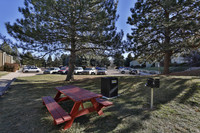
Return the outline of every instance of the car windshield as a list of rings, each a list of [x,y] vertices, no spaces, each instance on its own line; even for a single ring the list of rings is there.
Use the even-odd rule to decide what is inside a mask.
[[[47,70],[54,70],[54,68],[50,68]]]
[[[61,70],[66,70],[66,67],[62,67]]]
[[[92,68],[85,68],[85,70],[92,70]]]

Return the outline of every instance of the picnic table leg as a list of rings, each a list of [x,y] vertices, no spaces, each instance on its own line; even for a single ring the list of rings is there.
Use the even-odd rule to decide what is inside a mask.
[[[58,91],[54,99],[57,103],[58,102],[69,100],[69,97],[65,96],[67,97],[61,97],[63,98],[60,97],[62,93]]]
[[[79,110],[79,108],[81,104],[81,102],[75,102],[73,107],[70,113],[70,115],[72,119],[67,122],[64,127],[64,129],[67,129],[71,127],[73,122],[76,117],[77,114]]]
[[[99,104],[94,97],[92,100],[91,98],[92,105],[93,103],[94,108],[97,112],[99,115],[103,115],[103,111],[102,110],[103,106],[99,105]]]
[[[58,91],[54,99],[56,101],[60,98],[61,94],[62,93]]]

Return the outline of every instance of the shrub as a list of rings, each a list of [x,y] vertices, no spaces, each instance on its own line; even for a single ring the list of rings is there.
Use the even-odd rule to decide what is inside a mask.
[[[4,71],[4,66],[1,66],[0,69],[0,71]]]
[[[5,63],[4,67],[4,71],[13,72],[14,72],[19,69],[19,64],[15,63],[14,64],[10,63]]]

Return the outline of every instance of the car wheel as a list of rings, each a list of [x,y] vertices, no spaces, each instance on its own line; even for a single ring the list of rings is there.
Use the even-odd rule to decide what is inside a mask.
[[[121,74],[125,74],[125,71],[122,71]]]
[[[38,73],[40,71],[35,71]]]
[[[28,73],[28,71],[25,71],[25,73]]]

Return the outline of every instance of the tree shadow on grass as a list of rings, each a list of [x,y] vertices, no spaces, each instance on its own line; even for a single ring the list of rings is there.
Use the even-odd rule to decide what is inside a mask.
[[[154,88],[154,104],[155,106],[159,106],[161,104],[165,104],[173,100],[181,93],[190,86],[186,83],[190,80],[189,79],[175,78],[162,78],[161,76],[160,81],[160,88]],[[145,95],[145,98],[146,96],[148,102],[150,103],[151,95],[151,89],[150,87],[146,87],[147,91],[144,93],[145,92],[141,92],[141,95]]]
[[[183,104],[186,103],[190,104],[192,106],[200,106],[200,103],[198,101],[192,100],[194,101],[188,100],[195,95],[197,92],[198,94],[198,89],[199,89],[197,85],[195,85],[197,84],[193,85],[188,89],[186,91],[184,94],[185,95],[183,95],[179,98],[179,102]]]
[[[120,77],[119,80],[119,92],[120,96],[115,99],[110,100],[114,102],[113,106],[105,110],[115,114],[115,118],[112,119],[117,123],[113,123],[113,124],[110,129],[102,129],[102,131],[104,131],[108,132],[114,130],[119,125],[117,124],[122,124],[123,126],[123,121],[122,120],[131,118],[134,120],[130,121],[130,122],[131,127],[127,126],[124,126],[118,131],[132,131],[132,128],[137,131],[137,130],[141,129],[142,125],[142,121],[148,120],[149,119],[151,114],[151,110],[147,110],[145,109],[150,108],[150,101],[151,89],[147,87],[145,87],[146,81],[149,77],[140,77],[136,78],[128,77]],[[169,102],[173,100],[188,87],[187,83],[189,79],[175,78],[167,77],[161,77],[160,80],[161,84],[160,88],[156,89],[154,89],[154,106],[158,109],[159,109],[159,105],[168,103]],[[81,85],[83,82],[87,85],[82,86],[85,88],[99,88],[100,91],[100,85],[94,84],[101,79],[96,78],[98,79],[87,80],[89,79],[79,81],[78,85]],[[96,125],[95,126],[95,127],[87,129],[86,131],[90,132],[91,131],[92,132],[101,128],[102,127],[97,125],[102,125],[101,123]]]
[[[59,132],[63,127],[66,123],[56,126],[53,125],[53,120],[44,105],[42,105],[42,96],[50,96],[54,97],[57,92],[55,87],[67,85],[75,85],[87,89],[96,93],[100,93],[101,87],[101,77],[96,78],[79,80],[72,82],[46,80],[40,79],[42,80],[35,79],[31,81],[23,79],[17,79],[11,87],[12,88],[10,92],[0,100],[1,107],[0,111],[4,112],[4,116],[0,116],[2,125],[6,129],[5,131],[10,131],[8,127],[9,123],[6,119],[12,119],[14,124],[16,124],[9,128],[12,128],[19,132],[24,132],[28,131],[33,132]],[[76,118],[72,127],[65,132],[75,132],[79,128],[86,132],[110,132],[114,131],[119,132],[133,132],[138,131],[143,128],[143,122],[150,119],[151,114],[151,110],[147,110],[146,108],[149,108],[150,96],[150,88],[144,86],[148,77],[139,77],[119,77],[119,92],[120,96],[116,98],[110,100],[115,104],[112,106],[104,109],[104,116],[98,116],[97,113],[93,113]],[[157,107],[162,104],[165,104],[173,100],[188,87],[187,81],[190,79],[173,78],[169,77],[160,77],[161,84],[160,88],[154,90],[154,105]],[[68,101],[64,101],[59,104],[68,112],[70,112],[74,102]],[[180,98],[182,102],[192,96],[197,91],[194,87],[187,91],[190,95],[186,95]],[[8,111],[13,113],[11,115]],[[29,120],[27,123],[27,119]]]

